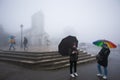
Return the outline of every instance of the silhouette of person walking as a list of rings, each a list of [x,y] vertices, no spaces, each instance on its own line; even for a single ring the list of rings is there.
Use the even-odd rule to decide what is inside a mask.
[[[9,40],[9,49],[10,51],[13,47],[13,50],[15,50],[15,45],[16,43],[14,37],[11,37]]]
[[[24,49],[25,51],[28,47],[27,43],[28,45],[28,40],[25,36],[24,38],[23,45],[24,45]]]

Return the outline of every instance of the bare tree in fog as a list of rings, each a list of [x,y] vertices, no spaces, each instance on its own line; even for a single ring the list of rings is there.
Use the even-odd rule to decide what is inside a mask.
[[[4,47],[8,45],[8,33],[6,32],[5,31],[3,28],[2,24],[0,24],[0,47]]]

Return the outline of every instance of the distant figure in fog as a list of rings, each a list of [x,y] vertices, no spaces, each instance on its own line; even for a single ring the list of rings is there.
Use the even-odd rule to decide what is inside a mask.
[[[15,44],[16,44],[14,36],[13,38],[12,36],[9,40],[9,49],[10,51],[13,47],[13,50],[15,50]]]
[[[27,43],[28,45],[28,40],[25,36],[24,38],[23,44],[24,46],[24,50],[26,50],[28,48]]]
[[[97,66],[99,74],[98,72],[97,76],[103,77],[103,79],[107,79],[108,69],[107,71],[108,61],[108,57],[110,53],[110,49],[108,48],[107,44],[104,44],[102,48],[96,57],[97,59],[98,66],[97,64]],[[102,71],[101,66],[102,68],[103,66],[104,72],[102,74]]]
[[[69,49],[70,59],[70,76],[73,77],[78,76],[77,71],[77,66],[78,56],[78,52],[76,43],[73,43],[73,44],[72,48]]]

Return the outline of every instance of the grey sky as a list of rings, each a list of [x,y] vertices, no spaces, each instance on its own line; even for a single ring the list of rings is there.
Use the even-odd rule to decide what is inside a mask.
[[[24,29],[30,28],[31,26],[31,16],[35,13],[39,11],[42,11],[44,15],[45,19],[45,31],[49,33],[51,35],[59,35],[66,32],[67,33],[73,34],[74,33],[79,38],[80,42],[91,42],[98,39],[107,39],[112,41],[116,43],[120,43],[120,36],[119,38],[120,31],[119,33],[120,27],[120,1],[118,0],[0,0],[0,24],[2,24],[3,25],[5,29],[15,32],[21,31],[20,30],[20,25],[21,23],[24,24]],[[72,29],[73,31],[73,32],[71,31]]]

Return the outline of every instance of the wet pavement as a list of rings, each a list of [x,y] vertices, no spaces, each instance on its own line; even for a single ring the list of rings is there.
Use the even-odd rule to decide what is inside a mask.
[[[29,68],[22,66],[7,62],[0,61],[0,80],[103,80],[101,79],[96,76],[97,72],[96,62],[95,61],[93,62],[87,63],[80,65],[78,65],[78,71],[77,69],[79,76],[75,78],[71,78],[69,72],[69,68],[67,68],[56,70],[42,70],[38,68],[36,70],[33,66],[33,68]],[[120,65],[120,54],[117,50],[117,52],[113,51],[115,52],[111,52],[109,59],[108,70],[108,79],[106,80],[120,80],[120,69],[119,71]]]

